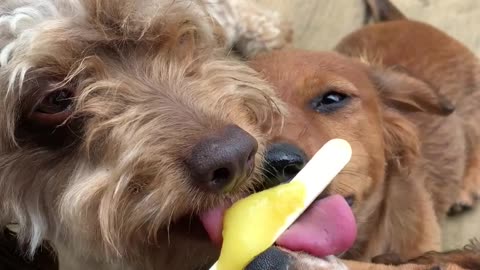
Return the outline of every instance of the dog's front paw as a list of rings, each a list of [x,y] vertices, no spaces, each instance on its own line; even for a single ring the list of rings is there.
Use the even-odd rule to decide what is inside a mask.
[[[252,261],[247,267],[246,270],[314,270],[347,270],[347,267],[338,259],[332,256],[329,256],[324,259],[317,258],[301,253],[297,253],[289,251],[276,247],[271,247]]]
[[[462,190],[458,196],[457,200],[455,202],[450,208],[448,214],[450,216],[452,216],[460,214],[470,210],[473,209],[474,204],[475,202],[475,198],[473,193],[468,190]]]

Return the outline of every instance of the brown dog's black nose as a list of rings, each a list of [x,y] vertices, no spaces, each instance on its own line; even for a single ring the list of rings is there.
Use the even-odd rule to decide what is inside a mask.
[[[250,176],[254,169],[255,165],[255,155],[258,145],[256,139],[247,132],[236,125],[229,125],[224,128],[213,133],[202,139],[193,147],[191,155],[187,160],[187,165],[192,173],[192,180],[196,185],[209,191],[222,192],[229,192],[241,181]]]
[[[264,184],[264,188],[272,187],[282,183],[290,181],[305,165],[307,161],[305,153],[299,148],[294,145],[287,143],[274,143],[268,148],[265,159],[266,162],[265,167],[265,173],[266,179]]]

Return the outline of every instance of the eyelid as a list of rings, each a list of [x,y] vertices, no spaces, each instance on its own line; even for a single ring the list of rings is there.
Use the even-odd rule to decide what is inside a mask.
[[[326,93],[333,91],[352,97],[357,97],[358,95],[358,90],[355,86],[355,85],[348,81],[344,79],[340,79],[336,80],[333,80],[326,83],[320,87],[316,89],[316,96],[328,94]]]

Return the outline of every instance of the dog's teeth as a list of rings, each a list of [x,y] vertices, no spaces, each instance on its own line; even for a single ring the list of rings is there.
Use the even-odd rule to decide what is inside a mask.
[[[223,244],[220,259],[210,270],[241,270],[254,258],[273,244],[280,235],[292,225],[295,221],[322,192],[339,172],[344,168],[351,158],[352,150],[349,143],[341,139],[333,139],[325,144],[313,157],[307,164],[294,178],[290,183],[278,186],[252,195],[235,203],[225,214],[223,236]]]

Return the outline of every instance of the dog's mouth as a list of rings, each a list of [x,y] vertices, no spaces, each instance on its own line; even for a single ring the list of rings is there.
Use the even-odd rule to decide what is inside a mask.
[[[277,240],[275,244],[292,251],[302,251],[317,257],[324,257],[330,255],[337,255],[346,251],[352,246],[356,236],[356,226],[355,219],[349,205],[344,198],[338,195],[334,195],[325,198],[319,199],[313,203],[301,217],[284,233]],[[199,215],[200,219],[212,242],[217,246],[221,246],[222,242],[223,219],[225,212],[233,203],[226,203],[226,204],[209,210]]]
[[[326,196],[322,194],[317,199],[290,228],[279,237],[275,244],[289,250],[305,252],[314,256],[322,258],[331,255],[338,255],[348,250],[354,243],[357,231],[355,219],[350,205],[353,199],[349,202],[340,195]],[[265,165],[266,169],[265,178],[261,186],[256,187],[256,191],[267,189],[290,181],[303,167],[306,162],[305,154],[297,153],[297,148],[286,144],[274,144],[267,153]],[[199,222],[198,227],[202,232],[203,238],[208,236],[213,244],[220,248],[223,241],[222,235],[224,215],[228,208],[234,203],[228,199],[222,203],[199,214],[194,219]]]

